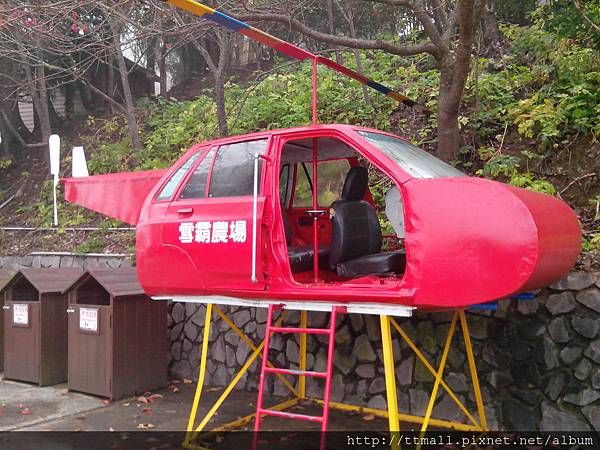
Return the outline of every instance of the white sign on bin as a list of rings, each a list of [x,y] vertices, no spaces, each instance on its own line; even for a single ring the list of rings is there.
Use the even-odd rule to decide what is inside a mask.
[[[79,326],[80,330],[85,331],[94,332],[98,332],[98,309],[88,308],[80,308],[79,320],[80,322]]]
[[[29,324],[29,305],[25,304],[13,304],[13,324],[17,325],[28,326]]]

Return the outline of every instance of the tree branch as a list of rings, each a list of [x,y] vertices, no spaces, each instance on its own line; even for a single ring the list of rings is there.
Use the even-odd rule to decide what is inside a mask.
[[[283,14],[271,13],[248,13],[237,17],[241,20],[252,21],[268,21],[280,23],[287,25],[306,36],[322,42],[358,49],[369,49],[382,50],[388,53],[403,56],[410,56],[422,53],[428,53],[437,58],[441,56],[438,47],[430,43],[426,43],[407,46],[403,46],[380,40],[358,39],[332,35],[314,30],[296,19]]]
[[[600,31],[600,25],[597,24],[592,21],[587,15],[585,11],[585,6],[582,0],[573,0],[573,2],[578,10],[582,18],[591,26],[597,31]]]

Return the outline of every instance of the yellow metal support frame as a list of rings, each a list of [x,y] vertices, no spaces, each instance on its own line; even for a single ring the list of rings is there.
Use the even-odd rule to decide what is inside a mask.
[[[420,424],[422,434],[430,426],[464,431],[483,432],[488,431],[483,400],[479,383],[473,351],[466,318],[464,310],[457,310],[453,314],[439,365],[437,371],[394,318],[384,315],[380,316],[383,357],[388,409],[384,410],[363,407],[337,402],[330,402],[330,407],[338,410],[370,414],[383,418],[388,418],[389,432],[399,432],[401,422]],[[190,449],[203,449],[193,443],[252,364],[263,353],[264,341],[257,345],[241,330],[215,305],[208,304],[206,311],[198,382],[188,422],[184,447]],[[211,324],[213,319],[213,312],[228,325],[253,352],[240,370],[218,399],[196,426],[197,418],[205,377]],[[392,328],[396,331],[427,369],[435,378],[425,416],[419,416],[401,413],[398,408],[392,334]],[[444,370],[458,323],[461,327],[479,420],[473,416],[443,379]],[[466,423],[437,419],[432,417],[437,395],[440,387],[447,393],[471,423]],[[283,410],[293,407],[303,400],[309,400],[317,404],[322,404],[323,400],[306,397],[306,381],[304,376],[299,377],[297,387],[292,386],[281,374],[276,374],[293,395],[291,399],[270,407],[270,409]],[[245,426],[255,418],[253,413],[209,431],[213,433],[231,430]],[[307,335],[303,333],[300,337],[300,370],[306,370]],[[300,328],[308,327],[308,311],[300,311]],[[286,317],[285,309],[274,325],[279,326]],[[274,367],[269,361],[268,366]]]

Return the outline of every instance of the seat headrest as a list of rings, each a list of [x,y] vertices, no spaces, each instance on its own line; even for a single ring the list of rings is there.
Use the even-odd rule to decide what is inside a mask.
[[[366,192],[368,185],[368,169],[363,167],[352,167],[346,177],[342,193],[342,199],[352,201],[362,200]]]

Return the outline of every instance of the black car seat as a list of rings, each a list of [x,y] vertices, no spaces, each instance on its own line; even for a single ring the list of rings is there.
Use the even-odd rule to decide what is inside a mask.
[[[304,246],[296,246],[292,245],[292,230],[287,213],[282,206],[282,216],[285,232],[286,241],[288,249],[288,253],[292,272],[301,272],[313,270],[314,247],[312,245]],[[328,246],[319,245],[318,251],[319,255],[320,267],[328,267],[327,258],[330,250]]]
[[[341,199],[334,202],[331,207],[332,221],[332,239],[329,257],[329,265],[339,276],[351,278],[372,275],[389,275],[403,273],[406,261],[404,252],[400,251],[380,253],[382,242],[382,235],[377,215],[373,207],[363,199],[368,187],[368,170],[363,167],[352,167],[348,173],[344,185]]]

